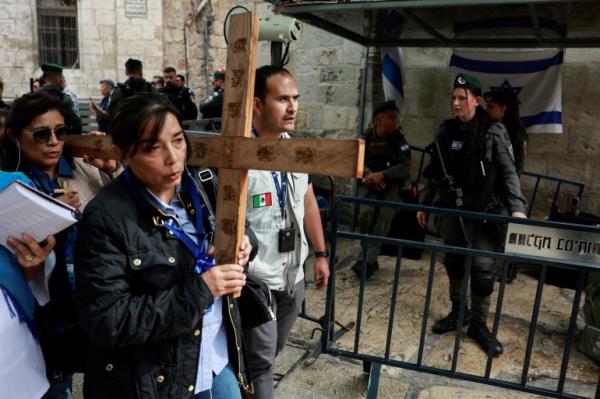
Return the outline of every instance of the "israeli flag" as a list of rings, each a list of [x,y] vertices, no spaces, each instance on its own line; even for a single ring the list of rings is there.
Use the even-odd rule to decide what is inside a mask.
[[[384,95],[386,100],[395,100],[398,109],[402,110],[404,101],[403,58],[402,48],[398,47],[381,47],[381,65]],[[404,26],[404,19],[396,10],[390,10],[386,15],[384,22],[384,29],[387,35],[401,36]]]
[[[482,52],[454,51],[450,61],[450,66],[454,77],[459,72],[470,74],[481,80],[483,92],[489,91],[510,90],[517,95],[521,103],[520,110],[522,122],[529,133],[562,133],[562,89],[561,70],[564,54],[563,50],[545,50],[541,51],[511,52]]]

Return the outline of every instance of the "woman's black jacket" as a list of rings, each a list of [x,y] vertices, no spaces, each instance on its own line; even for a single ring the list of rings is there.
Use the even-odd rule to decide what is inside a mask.
[[[81,313],[81,323],[91,339],[91,345],[84,386],[85,398],[193,398],[199,359],[203,314],[214,302],[208,287],[200,277],[193,272],[195,261],[191,253],[173,236],[166,229],[155,224],[158,211],[152,207],[143,207],[135,201],[126,179],[122,175],[101,191],[86,207],[80,226],[75,252],[77,294]],[[223,297],[223,321],[226,326],[230,362],[241,386],[249,384],[243,360],[241,323],[236,301],[229,297]],[[249,231],[252,247],[257,248],[257,242]],[[186,208],[190,205],[182,194]]]

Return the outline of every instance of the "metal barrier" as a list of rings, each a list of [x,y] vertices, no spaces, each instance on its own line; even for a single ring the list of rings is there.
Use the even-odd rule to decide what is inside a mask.
[[[533,190],[528,202],[527,216],[530,217],[535,206],[541,181],[555,182],[556,184],[555,190],[552,196],[553,199],[550,208],[550,213],[555,209],[561,190],[565,186],[575,186],[578,190],[577,198],[581,199],[585,188],[585,183],[575,180],[540,174],[531,172],[523,171],[522,176],[526,176],[534,178],[535,182]],[[420,153],[419,165],[416,183],[418,184],[420,181],[423,169],[425,165],[425,157],[429,153],[423,148],[415,146],[411,146],[411,150]]]
[[[551,212],[556,207],[561,188],[565,185],[574,186],[578,188],[578,198],[582,198],[585,186],[585,183],[574,180],[566,179],[524,171],[522,176],[529,176],[535,178],[536,180],[531,196],[528,202],[529,206],[527,212],[527,217],[531,216],[535,202],[537,198],[540,182],[544,180],[557,183],[550,208]]]
[[[338,239],[342,238],[360,241],[364,250],[368,251],[368,243],[372,241],[387,242],[399,246],[395,269],[384,353],[383,356],[361,353],[359,349],[366,284],[366,253],[363,257],[363,271],[360,280],[354,342],[352,350],[337,347],[331,334],[323,334],[321,344],[324,353],[355,359],[370,365],[370,377],[367,398],[376,398],[381,366],[385,365],[490,385],[557,398],[581,399],[586,397],[565,391],[565,384],[576,326],[576,320],[588,271],[593,268],[588,264],[575,261],[546,259],[537,257],[502,253],[457,247],[425,242],[426,243],[357,234],[352,232],[340,230],[338,211],[334,214],[330,264],[334,265]],[[522,262],[538,265],[541,272],[535,295],[520,379],[518,383],[491,377],[492,364],[494,360],[491,347],[488,353],[483,376],[457,371],[457,367],[462,330],[458,328],[455,334],[451,369],[446,369],[429,366],[423,363],[434,276],[438,254],[446,252],[466,255],[465,276],[458,325],[462,325],[464,317],[464,304],[467,296],[468,280],[473,256],[493,257],[504,262]],[[545,277],[548,266],[553,266],[572,269],[578,273],[578,280],[569,318],[557,386],[555,390],[528,384],[531,360],[534,348],[534,342],[540,311]],[[416,361],[413,362],[391,358],[391,346],[402,259],[401,253],[403,247],[416,247],[431,251],[425,301],[420,331]],[[589,226],[521,219],[489,214],[462,211],[348,197],[337,197],[335,209],[339,211],[341,203],[350,203],[375,206],[382,206],[411,211],[424,211],[430,214],[437,214],[504,223],[514,223],[542,227],[550,227],[578,231],[599,233],[600,229]],[[324,331],[333,331],[335,314],[336,270],[333,266],[327,292],[326,313]],[[506,286],[506,266],[504,270],[498,292],[495,316],[491,333],[495,340],[498,333]],[[600,388],[596,387],[594,399],[600,398]]]

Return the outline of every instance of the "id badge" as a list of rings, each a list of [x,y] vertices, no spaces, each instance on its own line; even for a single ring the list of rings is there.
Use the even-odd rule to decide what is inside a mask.
[[[287,228],[282,228],[279,232],[279,252],[283,253],[293,251],[295,248],[295,235],[296,235],[294,226]]]

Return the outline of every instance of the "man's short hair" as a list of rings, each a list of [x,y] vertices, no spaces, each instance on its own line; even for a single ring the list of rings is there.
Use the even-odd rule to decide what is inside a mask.
[[[175,75],[183,82],[185,83],[186,79],[185,79],[184,75],[180,74]]]
[[[142,71],[143,66],[141,61],[136,59],[129,58],[125,63],[126,73],[130,74],[139,73]]]
[[[163,69],[163,73],[176,73],[176,69],[174,67],[168,66]]]
[[[163,77],[159,75],[155,75],[153,78],[153,80],[156,79],[158,79],[161,84],[164,84],[164,79]]]
[[[106,85],[112,89],[115,87],[114,81],[113,81],[110,79],[104,79],[98,82],[101,84],[105,84]]]
[[[293,77],[291,73],[286,69],[282,67],[270,65],[266,65],[261,67],[256,70],[256,75],[254,91],[254,97],[256,97],[263,101],[265,100],[267,93],[267,81],[269,77],[276,75],[285,75]]]

